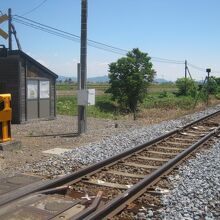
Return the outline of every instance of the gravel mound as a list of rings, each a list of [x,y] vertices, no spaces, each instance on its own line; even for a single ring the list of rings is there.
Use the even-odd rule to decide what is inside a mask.
[[[27,164],[24,170],[27,172],[31,172],[39,174],[39,175],[54,176],[67,174],[74,171],[80,167],[95,163],[112,156],[134,147],[145,142],[153,139],[169,131],[173,130],[186,124],[197,119],[214,112],[218,110],[220,106],[219,105],[214,107],[208,108],[207,110],[189,115],[176,120],[172,120],[163,122],[162,123],[137,129],[130,130],[125,133],[120,133],[117,135],[110,137],[103,138],[100,142],[91,143],[85,146],[75,148],[71,151],[60,156],[52,156],[46,161],[40,161],[34,164]]]
[[[160,210],[161,219],[165,219],[169,220],[176,219],[203,219],[207,220],[216,219],[220,219],[220,142],[218,142],[206,154],[198,153],[195,159],[192,159],[186,162],[186,164],[179,169],[178,174],[174,176],[170,176],[169,178],[173,186],[173,190],[171,190],[169,194],[164,196],[162,199],[163,205],[164,203],[164,208]]]

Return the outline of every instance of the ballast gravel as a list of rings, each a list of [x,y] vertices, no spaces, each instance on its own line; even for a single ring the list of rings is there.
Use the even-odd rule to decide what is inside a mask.
[[[70,173],[80,168],[100,161],[120,153],[143,143],[151,140],[165,133],[175,129],[193,121],[204,116],[219,110],[219,105],[209,108],[203,111],[182,117],[176,120],[165,121],[161,123],[136,129],[130,130],[125,133],[120,133],[116,135],[111,137],[107,137],[103,138],[100,142],[91,143],[85,146],[77,147],[67,153],[65,153],[60,156],[51,156],[48,160],[44,161],[40,161],[36,163],[32,164],[27,164],[24,170],[27,172],[36,173],[36,174],[50,177],[54,177]]]
[[[172,185],[172,188],[168,194],[162,197],[163,208],[158,211],[148,210],[147,213],[138,213],[141,215],[137,215],[137,219],[148,219],[181,220],[202,219],[207,220],[216,219],[220,219],[220,142],[217,142],[210,150],[205,153],[197,153],[196,158],[190,160],[180,167],[178,174],[169,177]],[[100,142],[91,143],[85,146],[78,147],[67,153],[65,153],[60,156],[51,156],[47,161],[40,161],[34,164],[27,164],[24,169],[26,172],[30,172],[50,177],[54,177],[70,173],[82,167],[102,160],[112,156],[155,138],[167,132],[175,129],[213,112],[219,110],[220,106],[209,108],[204,111],[185,116],[177,120],[172,120],[153,125],[131,130],[125,133],[120,133],[115,136],[103,138]]]
[[[163,196],[162,201],[164,208],[159,210],[160,214],[160,218],[165,220],[188,219],[186,220],[201,219],[207,220],[216,219],[220,220],[220,142],[217,142],[214,147],[204,153],[197,153],[196,158],[188,161],[182,166],[180,168],[178,172],[175,176],[170,176],[169,178],[172,184],[172,189],[167,195]]]

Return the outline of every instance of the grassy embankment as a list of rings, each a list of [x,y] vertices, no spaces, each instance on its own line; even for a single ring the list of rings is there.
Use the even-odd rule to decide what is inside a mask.
[[[175,84],[154,84],[149,87],[149,90],[147,96],[143,103],[141,104],[141,108],[140,114],[144,112],[147,108],[148,109],[173,110],[178,110],[180,109],[184,111],[192,110],[194,106],[196,100],[191,97],[177,96],[173,93],[177,91]],[[122,117],[122,114],[116,114],[117,110],[114,102],[110,100],[110,95],[103,92],[108,88],[108,84],[89,84],[88,88],[96,88],[96,106],[88,106],[88,116],[94,117],[105,118],[118,118]],[[58,96],[57,101],[57,106],[58,114],[71,115],[75,115],[77,114],[76,90],[77,88],[75,83],[70,85],[66,84],[57,85],[57,92]],[[202,104],[202,100],[199,100],[198,104]]]
[[[115,114],[115,107],[113,103],[110,99],[109,95],[104,93],[104,91],[108,88],[108,84],[88,84],[88,88],[92,88],[96,89],[96,105],[94,106],[88,106],[87,111],[88,109],[88,116],[94,117],[107,118],[113,118]],[[75,84],[58,84],[57,87],[57,108],[58,114],[71,115],[77,115],[77,102],[76,95],[77,85]]]

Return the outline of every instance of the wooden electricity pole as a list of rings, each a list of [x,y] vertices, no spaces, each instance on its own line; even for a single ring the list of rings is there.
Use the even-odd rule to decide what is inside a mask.
[[[187,90],[186,92],[187,88],[186,84],[187,82],[186,83],[187,80],[187,68],[188,70],[187,65],[187,60],[185,60],[185,86],[184,91],[185,89],[185,94],[187,94]]]
[[[80,65],[79,90],[84,90],[88,87],[86,86],[87,76],[87,3],[88,5],[87,0],[81,0],[81,42],[80,61]],[[86,105],[82,106],[79,106],[78,109],[78,121],[79,119],[78,126],[78,132],[79,134],[84,133],[86,132],[87,128]]]
[[[209,92],[210,88],[210,84],[209,86],[210,80],[210,75],[211,69],[209,68],[206,69],[207,75],[207,107],[209,103],[209,93],[210,91]]]
[[[8,18],[9,16],[8,23],[8,47],[9,51],[12,50],[12,26],[11,28],[12,24],[11,9],[10,7],[8,10]]]

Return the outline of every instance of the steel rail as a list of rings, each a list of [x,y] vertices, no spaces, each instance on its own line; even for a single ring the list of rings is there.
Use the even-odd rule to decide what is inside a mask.
[[[29,194],[38,192],[42,190],[46,190],[52,188],[61,186],[65,184],[68,184],[81,178],[87,175],[95,172],[100,170],[105,166],[111,165],[117,161],[143,149],[148,147],[169,137],[191,126],[200,122],[216,115],[220,113],[220,110],[200,118],[180,128],[176,129],[147,142],[137,146],[119,154],[94,164],[75,172],[53,180],[49,180],[39,181],[33,184],[28,185],[8,193],[4,194],[0,197],[0,207],[25,196],[29,195]]]
[[[147,187],[148,187],[156,180],[182,160],[197,148],[200,146],[212,137],[218,133],[219,133],[220,127],[218,127],[218,128],[213,131],[212,131],[192,145],[179,154],[174,158],[169,160],[166,164],[162,165],[161,167],[147,176],[142,180],[126,191],[108,203],[106,204],[101,208],[85,218],[85,220],[90,220],[105,219],[108,217],[112,217],[111,215],[112,211],[115,214],[123,210],[128,203],[129,200],[129,202],[133,201],[139,196],[145,192]]]

